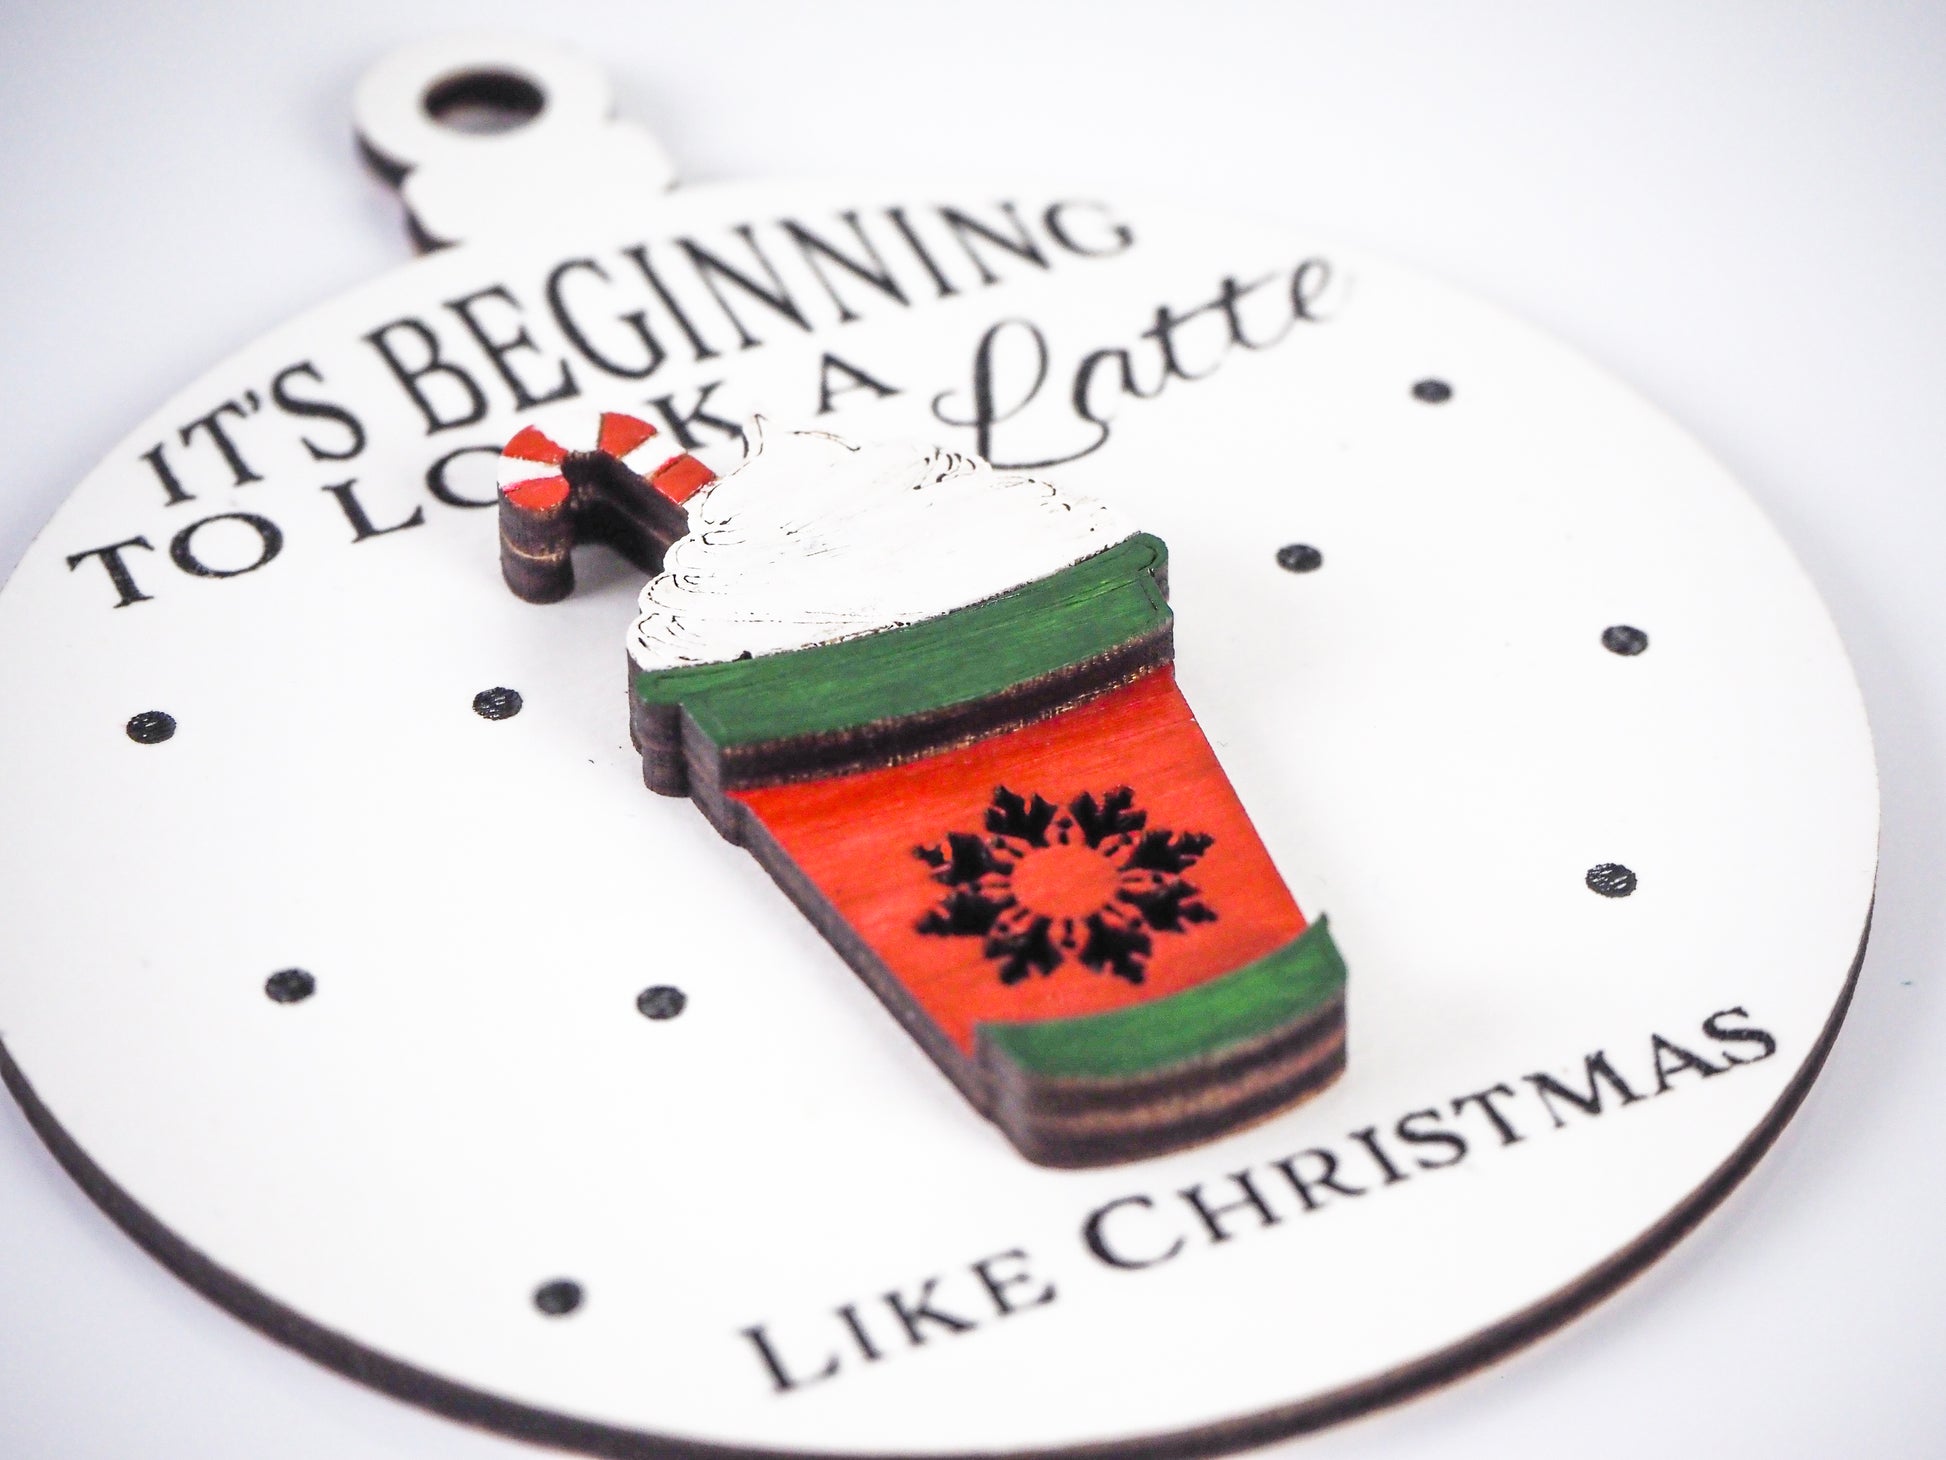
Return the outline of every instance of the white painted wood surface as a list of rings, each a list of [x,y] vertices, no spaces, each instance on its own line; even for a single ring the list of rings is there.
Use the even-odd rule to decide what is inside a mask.
[[[0,728],[0,759],[38,772],[0,785],[0,822],[32,833],[0,852],[0,877],[21,909],[3,995],[8,1047],[58,1121],[122,1189],[185,1242],[286,1307],[384,1358],[555,1414],[722,1444],[871,1453],[1030,1449],[1170,1434],[1321,1399],[1431,1356],[1584,1282],[1710,1183],[1783,1098],[1841,1000],[1871,900],[1877,819],[1870,739],[1837,635],[1784,545],[1707,454],[1597,370],[1479,304],[1314,234],[1041,188],[992,194],[933,181],[920,196],[873,184],[740,184],[627,203],[580,235],[482,239],[414,263],[274,333],[187,389],[81,485],[0,597],[0,674],[38,708]],[[433,458],[630,398],[559,318],[508,313],[574,257],[623,258],[644,238],[691,327],[756,343],[665,358],[654,386],[680,400],[720,379],[712,410],[813,416],[834,354],[892,384],[823,417],[862,438],[980,439],[999,461],[1032,461],[1171,542],[1180,678],[1300,902],[1329,913],[1353,971],[1351,1069],[1325,1096],[1227,1140],[1136,1166],[1058,1174],[1024,1164],[891,1029],[849,972],[700,817],[639,790],[620,712],[613,636],[628,618],[626,574],[551,611],[512,600],[494,571],[493,518],[424,485]],[[822,1368],[838,1309],[1018,1249],[1059,1301],[900,1351],[896,1316],[826,1382],[778,1393],[743,1330],[757,1325]],[[165,453],[185,502],[163,494],[148,444],[301,358],[369,438],[355,462],[366,526],[320,480],[306,414],[257,452],[256,481],[212,489],[211,460]],[[919,235],[876,300],[821,288],[811,255],[784,255],[773,219],[821,230],[850,215],[888,252],[901,217]],[[789,300],[761,317],[670,239],[760,246]],[[1198,1231],[1177,1193],[1234,1204],[1233,1173],[1296,1158],[1282,1209]],[[1640,1099],[1595,1119],[1550,1112],[1527,1075],[1576,1081],[1599,1049]],[[1300,1177],[1361,1128],[1395,1131],[1395,1156],[1316,1211]],[[171,569],[126,550],[145,599],[113,607],[106,561],[71,556],[133,534],[170,545]],[[1002,489],[974,494],[952,547],[1017,536]],[[647,983],[678,984],[691,1002],[679,1022],[645,1023],[632,1001]],[[541,1318],[528,1295],[564,1275],[589,1295],[571,1318]],[[287,1007],[258,987],[285,963],[313,972],[319,992]],[[133,744],[122,721],[159,707],[181,726],[163,745]],[[1642,881],[1626,899],[1591,892],[1589,869],[1624,861]],[[524,699],[510,722],[476,715],[474,694],[501,685]],[[1130,1194],[1175,1205],[1123,1211],[1101,1261],[1099,1212]],[[1275,558],[1293,540],[1319,547],[1324,567],[1296,575]],[[452,300],[499,300],[502,314],[449,329]],[[1603,630],[1646,628],[1646,654],[1610,653]],[[1399,1122],[1423,1109],[1451,1134],[1415,1143]],[[1087,363],[1123,349],[1134,391]],[[1227,278],[1253,286],[1233,311],[1210,307]],[[1052,497],[1020,496],[1037,527]]]
[[[846,441],[826,432],[766,428],[760,415],[744,425],[749,453],[689,502],[690,532],[671,546],[663,570],[644,586],[628,648],[643,669],[734,660],[828,643],[941,615],[1051,574],[1124,540],[1133,529],[1105,503],[949,449],[897,443]]]
[[[1443,1400],[1436,1407],[1439,1413],[1444,1413],[1444,1415],[1455,1415],[1454,1403],[1461,1406],[1457,1408],[1461,1418],[1461,1427],[1465,1427],[1465,1423],[1492,1423],[1486,1419],[1479,1419],[1479,1404],[1471,1404],[1471,1402],[1465,1402],[1462,1397],[1461,1400]],[[1359,1433],[1365,1437],[1369,1435],[1374,1435],[1374,1433],[1386,1433],[1383,1428],[1379,1431],[1375,1431],[1369,1427],[1360,1427]],[[1360,1441],[1360,1439],[1345,1439],[1345,1444],[1366,1444],[1373,1441]],[[1719,1243],[1716,1249],[1716,1258],[1721,1262],[1725,1255]],[[1834,550],[1826,547],[1821,547],[1816,550],[1821,557]],[[449,1432],[434,1426],[433,1434],[443,1437]],[[1500,1383],[1500,1387],[1492,1391],[1498,1394],[1506,1394],[1506,1386]],[[1570,1349],[1570,1351],[1586,1351],[1586,1345],[1577,1344],[1575,1349]],[[475,1437],[465,1437],[465,1441],[470,1442],[475,1441]],[[1748,1227],[1749,1222],[1747,1216],[1744,1222],[1744,1226]],[[1410,1426],[1413,1421],[1401,1421],[1401,1423],[1406,1423]],[[1690,1273],[1695,1277],[1702,1277],[1697,1273]],[[1669,1302],[1677,1302],[1673,1295]],[[1848,1161],[1844,1163],[1847,1168],[1851,1168]],[[1892,588],[1888,588],[1888,592],[1897,592],[1897,590],[1892,590]],[[1748,1203],[1746,1203],[1746,1213],[1748,1213]],[[486,1441],[477,1441],[484,1445]],[[1804,541],[1801,536],[1799,541]],[[1466,1418],[1471,1414],[1471,1419]],[[435,1441],[439,1443],[445,1441]],[[1660,643],[1657,647],[1660,648]],[[1639,1310],[1639,1305],[1636,1309]],[[1338,1447],[1343,1449],[1343,1446]]]

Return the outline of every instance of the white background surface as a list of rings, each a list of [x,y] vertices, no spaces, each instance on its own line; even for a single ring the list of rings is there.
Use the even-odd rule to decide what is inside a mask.
[[[1946,1404],[1932,1384],[1946,1350],[1936,1144],[1937,961],[1946,921],[1925,895],[1941,853],[1941,600],[1932,582],[1942,428],[1924,409],[1942,383],[1942,88],[1946,23],[1887,8],[1602,9],[1212,6],[1175,10],[655,7],[559,8],[546,28],[605,57],[630,112],[656,128],[688,179],[843,171],[912,176],[1055,172],[1304,221],[1472,288],[1601,360],[1694,430],[1736,470],[1799,551],[1851,646],[1878,734],[1887,823],[1877,931],[1853,1014],[1824,1081],[1755,1178],[1675,1254],[1585,1321],[1458,1389],[1286,1449],[1317,1456],[1532,1454],[1567,1444],[1594,1458],[1693,1441],[1729,1455],[1934,1454],[1946,1438]],[[167,17],[108,8],[5,20],[9,83],[1,154],[12,200],[3,236],[11,474],[0,496],[0,565],[10,566],[62,495],[130,424],[199,370],[296,311],[405,257],[394,201],[352,165],[345,108],[362,66],[399,40],[453,24],[538,24],[512,7],[339,5],[320,18],[213,7]],[[0,1127],[0,1453],[23,1456],[484,1456],[527,1452],[356,1388],[263,1340],[169,1276],[94,1212],[8,1107]]]

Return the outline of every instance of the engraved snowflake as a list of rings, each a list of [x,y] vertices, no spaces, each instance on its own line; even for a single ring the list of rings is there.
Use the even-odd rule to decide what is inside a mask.
[[[946,891],[916,926],[925,935],[984,938],[983,954],[998,963],[1001,983],[1012,985],[1036,974],[1047,976],[1068,959],[1139,985],[1143,982],[1155,932],[1180,933],[1217,918],[1184,875],[1214,842],[1210,835],[1147,829],[1147,813],[1135,807],[1133,790],[1121,786],[1098,797],[1085,791],[1059,807],[1035,793],[1030,801],[1002,786],[995,789],[982,833],[950,832],[942,843],[913,849]]]

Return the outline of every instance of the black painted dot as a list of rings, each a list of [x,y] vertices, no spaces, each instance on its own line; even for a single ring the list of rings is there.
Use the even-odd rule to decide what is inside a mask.
[[[673,986],[659,985],[644,989],[638,996],[636,1003],[638,1010],[646,1017],[656,1020],[672,1019],[682,1013],[687,1003],[687,998],[683,991]]]
[[[1638,878],[1630,868],[1620,864],[1604,863],[1591,868],[1586,875],[1585,882],[1589,889],[1605,897],[1620,898],[1629,896],[1636,890]]]
[[[577,1282],[565,1279],[557,1279],[545,1283],[535,1290],[533,1297],[534,1304],[541,1313],[551,1317],[563,1316],[576,1311],[583,1301],[583,1290]]]
[[[518,691],[504,687],[495,687],[476,694],[472,703],[475,713],[488,720],[504,720],[519,714],[524,701]]]
[[[1643,631],[1630,625],[1615,625],[1604,629],[1601,638],[1602,646],[1613,653],[1623,656],[1633,656],[1644,652],[1649,644],[1649,636]]]
[[[159,710],[150,710],[133,715],[126,723],[126,732],[130,739],[140,744],[156,744],[170,739],[176,731],[177,723],[171,715]]]
[[[1306,573],[1317,570],[1322,564],[1323,556],[1320,550],[1308,544],[1288,544],[1277,551],[1276,560],[1280,567],[1295,573]]]
[[[1416,382],[1412,388],[1412,393],[1419,401],[1432,404],[1439,404],[1448,401],[1453,395],[1453,388],[1446,382],[1433,377]]]
[[[282,1004],[296,1003],[308,998],[315,992],[316,984],[314,976],[305,970],[297,968],[288,968],[272,974],[265,982],[265,993],[272,1001]]]

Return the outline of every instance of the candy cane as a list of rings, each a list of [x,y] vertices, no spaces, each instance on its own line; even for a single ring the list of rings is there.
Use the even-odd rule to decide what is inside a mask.
[[[554,602],[569,595],[574,584],[570,551],[577,541],[602,541],[617,549],[646,571],[656,571],[669,544],[687,530],[686,503],[714,479],[714,472],[686,451],[670,451],[653,424],[612,411],[599,416],[584,445],[566,445],[531,425],[521,428],[502,450],[498,471],[501,556],[504,577],[514,594],[531,603]]]

